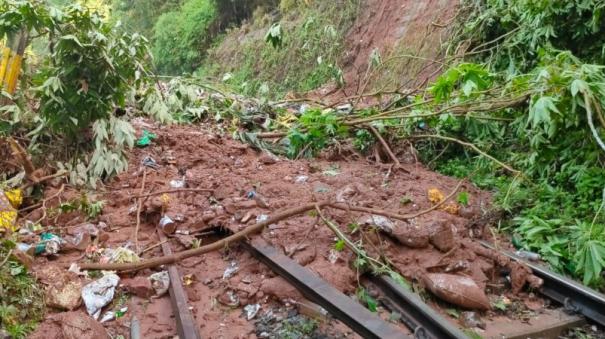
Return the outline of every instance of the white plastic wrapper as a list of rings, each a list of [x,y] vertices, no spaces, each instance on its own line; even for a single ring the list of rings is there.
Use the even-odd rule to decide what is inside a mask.
[[[115,289],[119,283],[120,279],[116,274],[108,274],[101,278],[88,284],[82,288],[82,298],[86,307],[87,313],[96,320],[99,318],[102,308],[107,305],[114,299]]]

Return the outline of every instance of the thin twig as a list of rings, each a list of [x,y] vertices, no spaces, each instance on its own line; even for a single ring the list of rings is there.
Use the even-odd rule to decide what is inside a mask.
[[[0,269],[5,263],[6,265],[6,261],[7,263],[9,259],[12,254],[13,250],[11,248],[8,252],[7,256],[6,257],[2,262],[1,264],[0,262]]]
[[[134,234],[135,249],[138,254],[139,251],[138,238],[138,234],[140,226],[141,213],[143,202],[143,201],[140,197],[137,202],[137,207],[136,224]],[[144,191],[146,180],[147,175],[147,171],[148,170],[144,169],[142,182],[140,191],[140,195],[142,195]]]
[[[519,174],[521,172],[504,163],[480,149],[474,144],[450,137],[438,135],[413,135],[408,138],[432,138],[455,142],[459,144],[470,148],[481,155],[491,160],[497,164],[501,167],[509,171],[514,174]]]
[[[185,192],[214,192],[214,190],[212,189],[197,189],[193,188],[189,189],[185,188],[186,189],[179,189],[169,190],[154,192],[146,194],[140,194],[136,196],[132,197],[136,199],[145,198],[147,198],[153,196],[161,195],[166,194],[173,194]]]
[[[402,167],[400,162],[392,151],[388,144],[382,137],[378,131],[372,126],[368,124],[368,127],[370,130],[380,142],[387,153],[393,162],[394,162],[396,169],[401,169],[408,173],[411,173]]]
[[[161,241],[142,250],[139,255],[141,256],[143,254],[166,243],[170,241],[170,239],[168,239],[164,241]]]

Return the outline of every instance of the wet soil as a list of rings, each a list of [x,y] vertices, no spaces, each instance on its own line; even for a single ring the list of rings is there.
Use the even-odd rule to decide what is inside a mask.
[[[435,188],[447,194],[457,186],[458,180],[431,172],[418,163],[404,164],[406,171],[389,171],[388,167],[364,159],[335,161],[326,159],[298,160],[276,159],[229,138],[216,135],[209,126],[177,126],[161,127],[144,119],[133,122],[139,134],[145,129],[158,135],[150,147],[131,151],[130,169],[88,197],[106,202],[102,215],[96,221],[106,223],[106,241],[97,244],[97,248],[135,247],[136,203],[145,176],[144,194],[172,189],[171,181],[184,181],[187,188],[213,190],[208,192],[183,192],[169,195],[169,199],[158,203],[152,196],[143,203],[138,239],[139,249],[147,249],[160,243],[156,232],[161,210],[175,221],[179,235],[170,239],[173,251],[182,251],[192,241],[183,241],[184,234],[197,235],[198,244],[215,241],[217,236],[210,231],[220,227],[236,232],[277,211],[316,201],[331,200],[358,206],[385,209],[402,214],[416,213],[432,206],[427,191]],[[356,241],[362,241],[371,255],[381,254],[389,258],[396,270],[419,287],[424,287],[422,277],[429,273],[449,273],[473,281],[492,301],[503,295],[513,300],[523,300],[528,294],[511,292],[509,283],[501,276],[497,261],[474,253],[466,242],[474,242],[470,237],[486,233],[476,223],[490,206],[490,194],[464,181],[460,190],[468,192],[470,206],[457,213],[437,209],[406,222],[390,220],[394,237],[362,224],[370,215],[356,212],[325,209],[324,214],[339,226],[344,233],[349,234],[351,225],[361,225],[349,236]],[[301,323],[296,302],[306,302],[295,289],[239,246],[234,245],[223,250],[184,260],[178,266],[184,281],[192,312],[204,338],[255,338],[272,329],[283,330],[285,322]],[[352,265],[356,258],[348,249],[335,251],[335,235],[320,221],[315,213],[307,213],[269,226],[259,236],[348,295],[354,295],[358,285],[358,272]],[[134,314],[141,322],[142,336],[150,338],[172,338],[177,331],[169,296],[142,298],[132,295],[119,288],[113,305],[118,308],[118,300],[129,308],[125,317],[103,324],[110,334],[129,336],[129,321]],[[46,216],[45,225],[61,227],[55,231],[63,236],[73,233],[77,226],[86,222],[80,212]],[[34,270],[90,260],[78,250],[49,257],[37,257]],[[319,326],[309,337],[356,337],[346,326],[329,319],[318,322]],[[243,310],[245,306],[258,304],[262,307],[254,319],[248,321]],[[419,245],[406,244],[405,236],[414,237],[429,234],[429,241]],[[81,197],[79,192],[68,189],[60,195],[62,202]],[[147,277],[160,268],[122,275],[122,278]],[[162,253],[160,246],[144,251],[143,258],[159,257]],[[159,165],[154,169],[142,165],[143,160],[150,157]],[[452,307],[432,296],[428,301],[441,308]],[[51,321],[61,312],[52,309],[47,318]],[[237,266],[235,274],[224,276],[227,268]],[[57,192],[57,187],[48,189],[45,194],[48,198]],[[93,279],[69,277],[85,284]],[[57,206],[60,199],[51,199],[48,206]]]

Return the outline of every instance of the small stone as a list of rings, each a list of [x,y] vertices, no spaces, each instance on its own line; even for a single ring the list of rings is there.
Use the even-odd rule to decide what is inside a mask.
[[[275,164],[277,161],[277,159],[273,156],[267,153],[263,153],[263,154],[259,159],[259,160],[262,164],[267,165]]]
[[[59,287],[51,286],[46,292],[46,301],[48,306],[55,308],[69,311],[74,310],[80,306],[82,301],[81,296],[82,283],[78,280],[73,280],[68,282],[64,285]]]
[[[122,279],[122,285],[126,291],[137,296],[141,298],[149,298],[155,294],[155,292],[149,279],[145,277],[137,277],[130,279]]]
[[[464,327],[469,328],[478,328],[485,329],[486,327],[486,323],[480,318],[476,312],[462,312],[461,317],[461,322]]]

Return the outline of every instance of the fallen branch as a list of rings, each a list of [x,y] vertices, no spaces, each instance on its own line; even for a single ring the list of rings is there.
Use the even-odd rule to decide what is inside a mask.
[[[196,189],[192,188],[190,189],[179,189],[169,190],[154,192],[146,194],[142,194],[132,197],[136,199],[145,198],[147,198],[153,196],[161,195],[166,194],[173,194],[185,192],[214,192],[214,190],[212,189]]]
[[[21,186],[22,191],[23,190],[35,185],[43,183],[47,181],[67,175],[69,173],[66,171],[60,171],[56,173],[51,175],[42,177],[40,178],[36,178],[36,180],[25,184]]]
[[[497,164],[501,167],[509,171],[514,174],[520,174],[521,172],[500,161],[494,157],[488,154],[480,149],[474,144],[450,137],[438,135],[412,135],[407,138],[432,138],[455,142],[459,144],[470,148],[481,155],[491,160]]]
[[[107,264],[95,263],[84,263],[79,266],[84,270],[100,270],[123,271],[136,271],[144,269],[157,267],[163,265],[174,264],[190,257],[198,256],[202,254],[222,249],[232,244],[247,238],[249,236],[261,232],[265,227],[296,215],[298,215],[314,209],[316,205],[323,206],[328,204],[325,202],[314,204],[309,204],[283,211],[263,222],[258,223],[230,236],[205,246],[176,253],[171,255],[145,260],[135,263],[111,263]]]
[[[22,166],[24,168],[27,178],[33,181],[37,181],[34,172],[35,172],[35,168],[31,161],[30,157],[27,153],[13,138],[9,137],[8,141],[13,154],[12,154]]]
[[[293,216],[301,214],[319,207],[328,207],[348,211],[364,212],[402,220],[412,219],[434,210],[453,197],[463,183],[461,180],[453,191],[439,203],[426,210],[414,214],[406,215],[402,215],[389,211],[353,206],[344,204],[324,202],[309,204],[283,211],[263,222],[258,223],[230,236],[205,246],[176,253],[171,255],[145,260],[135,263],[111,263],[107,264],[95,263],[84,263],[79,266],[82,270],[135,271],[170,264],[174,264],[187,258],[222,249],[231,244],[242,240],[251,235],[259,233],[266,227]]]
[[[380,134],[378,130],[369,124],[368,127],[370,130],[380,142],[387,153],[393,162],[394,164],[396,169],[400,169],[409,174],[409,173],[411,173],[402,167],[400,162],[392,151],[388,144]]]

